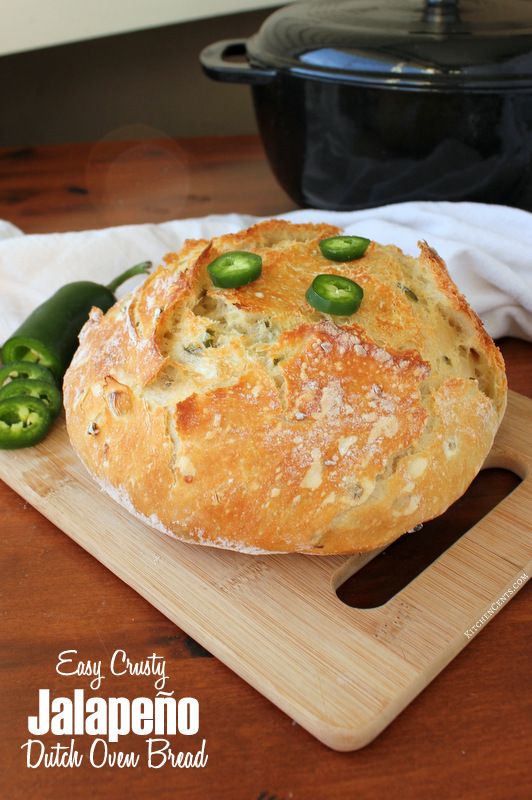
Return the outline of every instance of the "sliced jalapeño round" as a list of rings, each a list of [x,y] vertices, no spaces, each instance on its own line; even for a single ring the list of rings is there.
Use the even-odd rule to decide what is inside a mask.
[[[307,302],[313,307],[319,311],[339,316],[347,316],[353,314],[359,307],[363,298],[363,289],[355,282],[343,276],[331,274],[321,274],[316,276],[306,293]]]
[[[27,396],[38,398],[47,405],[53,417],[57,416],[61,408],[62,401],[61,394],[57,387],[53,384],[44,380],[20,378],[16,378],[0,388],[0,400],[6,399],[10,397]]]
[[[38,364],[52,371],[54,375],[59,376],[59,362],[57,356],[47,344],[35,338],[24,336],[12,336],[4,345],[2,349],[2,360],[8,364],[15,361],[25,361]]]
[[[40,400],[34,397],[22,396],[0,399],[0,449],[16,449],[33,445],[42,440],[50,429],[52,418],[49,408]]]
[[[366,251],[370,243],[369,239],[364,237],[344,235],[339,235],[319,241],[319,245],[322,255],[329,260],[340,262],[346,262],[361,258]]]
[[[17,379],[32,379],[45,381],[49,383],[55,384],[55,380],[52,372],[41,364],[30,361],[13,361],[0,368],[0,388]]]
[[[214,285],[221,288],[236,288],[247,284],[255,280],[260,277],[262,270],[262,258],[257,254],[246,251],[232,251],[223,254],[215,259],[208,265],[207,270]]]

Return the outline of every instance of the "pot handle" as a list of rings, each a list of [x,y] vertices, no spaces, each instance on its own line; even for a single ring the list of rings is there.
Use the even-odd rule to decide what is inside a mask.
[[[225,60],[227,56],[247,56],[246,40],[240,39],[232,39],[219,41],[204,48],[200,55],[200,61],[205,72],[209,77],[217,81],[247,84],[267,84],[276,77],[276,69],[251,66],[248,60],[241,62],[233,62]]]

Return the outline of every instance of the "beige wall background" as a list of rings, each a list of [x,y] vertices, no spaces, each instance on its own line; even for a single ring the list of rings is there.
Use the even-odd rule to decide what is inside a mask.
[[[253,34],[272,11],[271,7],[258,10],[215,17],[8,55],[0,56],[0,146],[30,146],[42,144],[97,140],[105,136],[132,138],[160,133],[176,137],[245,134],[254,133],[256,129],[249,87],[216,83],[205,77],[199,65],[198,54],[203,47],[219,39],[246,37]]]
[[[86,39],[180,22],[258,8],[277,5],[275,0],[70,0],[2,0],[2,24],[0,28],[0,54],[18,52]]]

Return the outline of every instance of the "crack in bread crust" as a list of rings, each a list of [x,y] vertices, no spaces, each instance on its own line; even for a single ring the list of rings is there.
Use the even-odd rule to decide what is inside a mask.
[[[371,243],[363,258],[346,264],[327,261],[320,252],[318,241],[340,232],[329,225],[298,225],[271,220],[237,234],[186,243],[180,253],[167,255],[163,264],[135,291],[103,315],[94,309],[80,336],[80,346],[65,377],[64,391],[68,430],[73,445],[92,475],[135,512],[181,540],[239,550],[267,552],[348,553],[377,548],[444,510],[466,489],[487,456],[506,404],[506,379],[501,355],[449,277],[441,258],[423,242],[419,260],[404,255],[398,248]],[[356,315],[342,319],[318,313],[306,303],[305,292],[316,273],[344,274],[364,287],[364,300]],[[260,279],[239,289],[218,289],[211,285],[206,268],[216,256],[234,249],[256,251],[264,261]],[[96,423],[98,436],[86,433]]]

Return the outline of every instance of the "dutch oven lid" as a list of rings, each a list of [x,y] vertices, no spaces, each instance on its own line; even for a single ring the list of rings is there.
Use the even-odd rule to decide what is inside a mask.
[[[476,90],[532,88],[532,0],[379,0],[313,0],[292,4],[274,13],[266,20],[257,34],[247,41],[247,52],[251,63],[318,79],[401,88],[459,89]]]

